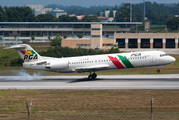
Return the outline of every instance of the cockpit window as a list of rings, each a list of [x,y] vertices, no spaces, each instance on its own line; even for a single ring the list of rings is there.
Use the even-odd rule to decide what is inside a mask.
[[[168,54],[160,54],[160,57],[168,56]]]

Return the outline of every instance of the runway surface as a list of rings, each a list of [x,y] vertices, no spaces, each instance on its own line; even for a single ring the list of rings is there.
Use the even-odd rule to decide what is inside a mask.
[[[89,80],[88,81],[87,76],[0,76],[0,89],[179,89],[179,75],[177,74],[159,74],[157,75],[98,75],[98,77],[94,80]]]

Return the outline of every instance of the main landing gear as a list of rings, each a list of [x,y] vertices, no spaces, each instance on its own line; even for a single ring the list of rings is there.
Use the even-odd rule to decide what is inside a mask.
[[[158,68],[157,73],[160,73],[160,69],[159,70]]]
[[[97,76],[98,75],[94,72],[92,75],[90,71],[90,75],[88,77],[89,80],[95,79]]]

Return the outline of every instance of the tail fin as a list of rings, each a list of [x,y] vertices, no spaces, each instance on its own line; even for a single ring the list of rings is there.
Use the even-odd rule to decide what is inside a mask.
[[[25,62],[30,62],[43,60],[41,56],[32,48],[28,45],[26,44],[18,44],[20,45],[16,45],[6,48],[3,49],[15,49],[24,61]]]

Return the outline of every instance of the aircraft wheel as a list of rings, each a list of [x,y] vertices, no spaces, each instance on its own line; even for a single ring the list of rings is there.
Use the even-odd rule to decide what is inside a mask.
[[[160,73],[160,70],[158,68],[157,73]]]
[[[98,76],[97,75],[96,73],[93,73],[92,76],[94,79]]]
[[[89,80],[92,80],[93,78],[94,77],[90,74],[88,77]]]

